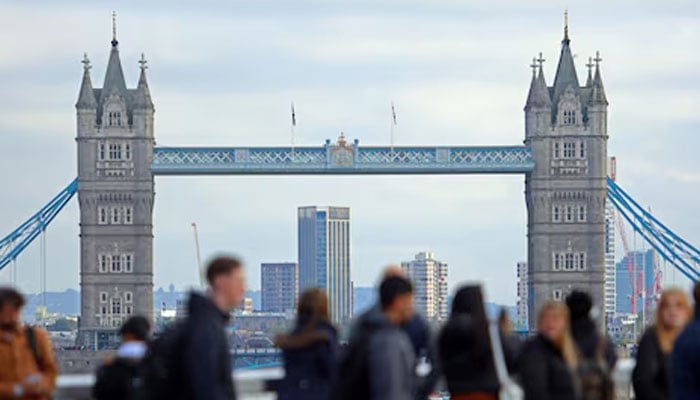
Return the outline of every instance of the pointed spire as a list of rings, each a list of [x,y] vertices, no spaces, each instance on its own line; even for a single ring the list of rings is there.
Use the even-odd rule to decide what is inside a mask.
[[[526,111],[534,107],[551,107],[551,101],[548,89],[543,74],[543,64],[545,60],[540,52],[538,59],[533,59],[533,64],[530,65],[533,69],[533,76],[525,108]],[[539,66],[539,71],[535,77],[535,67],[536,69],[535,61]]]
[[[116,36],[116,13],[112,12],[112,30],[113,35],[111,43],[112,46],[109,59],[101,94],[101,102],[107,97],[115,93],[119,95],[123,96],[127,93],[125,80],[119,56],[118,43]]]
[[[97,103],[94,94],[89,71],[91,69],[90,60],[85,52],[82,62],[84,71],[78,100],[76,104],[76,108],[81,109],[96,109]]]
[[[599,65],[602,60],[598,51],[596,51],[596,57],[591,61],[595,61],[595,73],[592,84],[593,89],[591,97],[591,102],[594,103],[603,104],[607,105],[608,103],[605,93],[604,87],[602,81]]]
[[[570,86],[577,92],[579,88],[579,83],[570,47],[570,41],[568,33],[568,10],[565,13],[565,33],[562,45],[561,53],[554,81],[553,90],[553,101],[557,103],[561,94]]]
[[[593,79],[592,78],[592,67],[594,66],[592,57],[589,57],[588,62],[586,65],[588,72],[586,84],[586,87],[590,87],[592,84]]]
[[[148,67],[147,62],[143,53],[142,53],[139,61],[140,67],[140,75],[138,84],[137,89],[136,106],[140,108],[153,108],[152,98],[151,100],[150,92],[146,77],[146,72],[145,72]]]

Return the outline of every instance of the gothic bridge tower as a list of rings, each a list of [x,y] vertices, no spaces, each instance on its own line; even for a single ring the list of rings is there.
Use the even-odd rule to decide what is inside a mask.
[[[77,105],[77,133],[80,218],[81,280],[81,317],[79,327],[79,343],[93,349],[100,349],[114,345],[118,340],[118,329],[122,322],[134,313],[151,317],[153,313],[153,252],[152,213],[154,197],[154,181],[150,169],[154,143],[153,106],[146,78],[146,62],[142,54],[140,65],[140,77],[136,89],[127,89],[120,60],[116,30],[114,26],[110,54],[102,89],[92,87],[90,76],[90,64],[86,55],[83,61],[84,72]]]
[[[566,23],[559,61],[553,85],[549,88],[544,80],[542,55],[533,62],[533,75],[525,109],[526,145],[530,147],[535,161],[535,170],[526,176],[526,200],[528,211],[529,324],[531,329],[535,327],[538,312],[544,301],[561,300],[574,289],[581,289],[591,294],[597,307],[602,310],[604,298],[605,262],[605,212],[607,161],[607,103],[599,67],[600,57],[589,59],[586,85],[580,86],[575,67]]]

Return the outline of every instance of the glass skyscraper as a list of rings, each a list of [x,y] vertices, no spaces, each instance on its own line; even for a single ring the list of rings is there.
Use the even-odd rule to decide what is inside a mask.
[[[329,309],[333,322],[342,323],[352,317],[352,286],[350,272],[350,209],[346,207],[323,207],[310,206],[298,208],[298,250],[299,272],[299,291],[312,287],[318,287],[325,290],[329,299]]]

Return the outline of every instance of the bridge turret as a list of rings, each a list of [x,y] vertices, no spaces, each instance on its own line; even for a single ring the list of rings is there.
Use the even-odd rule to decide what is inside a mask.
[[[524,109],[526,117],[526,132],[528,137],[535,135],[545,135],[549,132],[551,125],[551,102],[549,90],[546,84],[543,72],[543,65],[544,59],[540,53],[539,58],[533,60],[531,67],[534,70],[526,104]]]
[[[574,288],[590,292],[597,306],[603,307],[604,301],[605,259],[605,204],[606,188],[607,136],[605,124],[607,103],[602,87],[599,71],[589,79],[587,86],[581,87],[577,76],[566,23],[559,61],[553,86],[543,91],[544,78],[533,78],[528,103],[525,108],[526,120],[526,145],[530,146],[536,168],[526,176],[526,201],[528,209],[528,295],[530,328],[534,328],[537,314],[542,304],[548,300],[563,300]],[[550,95],[551,104],[544,103],[545,93]],[[541,116],[549,110],[545,123]]]
[[[92,88],[89,75],[89,62],[84,59],[85,69],[77,109],[78,135],[78,195],[80,207],[81,283],[81,314],[78,343],[96,350],[114,346],[119,341],[118,328],[125,319],[134,314],[149,316],[153,314],[152,215],[154,197],[153,178],[150,168],[154,144],[153,123],[153,105],[145,75],[145,59],[141,65],[141,76],[137,88],[127,89],[120,60],[115,27],[103,87],[99,89]]]

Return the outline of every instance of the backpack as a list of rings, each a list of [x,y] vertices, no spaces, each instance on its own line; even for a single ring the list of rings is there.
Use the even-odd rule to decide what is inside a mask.
[[[607,366],[604,355],[607,342],[606,337],[600,337],[597,342],[594,357],[581,359],[577,369],[577,377],[580,385],[581,397],[582,400],[614,400],[614,384],[611,378],[609,369]]]
[[[352,338],[342,354],[338,372],[336,385],[333,390],[335,392],[331,398],[335,400],[348,400],[367,399],[371,398],[370,387],[369,352],[369,343],[374,330],[363,328],[359,328],[362,330],[353,338]]]
[[[32,356],[39,370],[42,371],[43,367],[42,360],[39,353],[36,335],[33,325],[26,325],[25,328],[25,335],[27,340],[28,346],[32,354]]]
[[[169,326],[149,344],[146,354],[142,362],[138,378],[135,383],[136,400],[151,400],[176,399],[185,397],[187,389],[184,385],[186,371],[183,359],[183,347],[186,334],[186,320],[181,320]]]

